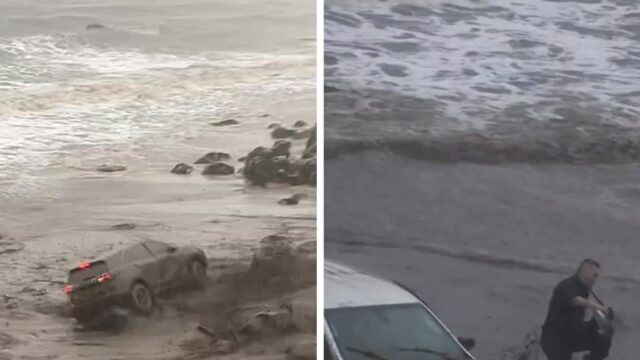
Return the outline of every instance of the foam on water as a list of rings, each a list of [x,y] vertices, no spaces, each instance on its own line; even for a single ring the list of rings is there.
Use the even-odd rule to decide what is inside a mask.
[[[315,62],[312,56],[297,53],[223,52],[202,51],[195,54],[181,54],[122,47],[105,47],[93,44],[79,34],[41,34],[15,37],[0,37],[0,135],[0,180],[4,182],[0,194],[11,195],[32,190],[38,181],[31,173],[47,167],[76,165],[78,153],[86,161],[103,156],[105,151],[130,151],[129,156],[142,157],[146,147],[159,146],[167,140],[179,141],[188,130],[206,127],[211,120],[226,114],[243,112],[243,101],[256,95],[274,94],[279,96],[312,89],[316,85],[312,70]]]
[[[497,123],[528,120],[543,122],[560,117],[556,110],[560,107],[583,109],[598,117],[600,122],[622,127],[637,127],[640,116],[640,102],[637,93],[640,69],[640,3],[620,1],[527,1],[494,0],[458,2],[435,1],[431,2],[401,1],[380,2],[360,1],[332,1],[327,6],[325,24],[326,72],[329,85],[362,93],[383,91],[424,100],[430,104],[422,108],[438,111],[442,124],[455,128],[486,129]],[[434,125],[422,117],[402,120],[404,127],[430,130]],[[333,122],[330,115],[328,126],[352,130],[364,126],[360,123],[337,120]],[[374,132],[386,133],[384,126],[377,126]]]

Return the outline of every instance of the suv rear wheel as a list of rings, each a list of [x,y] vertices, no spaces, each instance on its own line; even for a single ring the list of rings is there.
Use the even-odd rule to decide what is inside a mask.
[[[154,302],[154,298],[152,293],[149,289],[143,282],[137,282],[132,285],[130,292],[130,300],[132,308],[139,313],[145,315],[149,315],[153,312]]]
[[[189,273],[192,281],[194,285],[199,289],[201,289],[205,287],[207,275],[207,270],[206,265],[201,261],[196,259],[191,261],[189,265]]]

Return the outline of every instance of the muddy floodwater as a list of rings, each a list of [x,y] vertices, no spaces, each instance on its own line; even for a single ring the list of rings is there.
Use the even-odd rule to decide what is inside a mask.
[[[273,145],[268,125],[275,122],[290,128],[301,119],[311,126],[315,123],[315,4],[292,1],[136,1],[124,3],[110,0],[90,2],[67,0],[50,3],[0,0],[0,223],[0,359],[176,359],[233,358],[279,359],[305,352],[294,344],[315,348],[315,276],[309,273],[269,294],[260,289],[249,272],[253,257],[266,245],[261,240],[276,233],[301,257],[307,271],[315,260],[315,188],[307,186],[270,185],[266,188],[248,186],[241,174],[202,176],[203,165],[193,165],[198,158],[212,151],[228,153],[235,173],[244,165],[239,159],[256,147]],[[202,293],[183,293],[159,300],[159,310],[148,318],[133,317],[121,333],[80,331],[69,316],[63,286],[69,270],[79,262],[143,238],[201,247],[209,259],[210,287]],[[241,330],[255,313],[272,309],[275,313],[288,308],[287,329],[240,340],[233,349],[218,347],[210,336],[195,328],[202,323],[214,331]],[[180,162],[196,167],[190,175],[175,175],[169,171]],[[307,138],[293,139],[292,154],[299,158]],[[300,202],[290,207],[277,202],[298,193]],[[96,171],[106,165],[117,172]],[[225,127],[211,124],[232,119]]]
[[[585,256],[601,260],[605,273],[595,291],[617,311],[616,330],[611,359],[636,359],[635,341],[640,333],[640,316],[635,302],[639,295],[640,273],[637,265],[640,204],[640,143],[638,139],[640,112],[636,86],[640,77],[640,8],[637,2],[620,0],[530,1],[384,1],[328,0],[325,20],[326,126],[326,255],[412,286],[458,335],[476,337],[478,346],[473,351],[481,359],[515,360],[528,333],[540,329],[553,287]]]

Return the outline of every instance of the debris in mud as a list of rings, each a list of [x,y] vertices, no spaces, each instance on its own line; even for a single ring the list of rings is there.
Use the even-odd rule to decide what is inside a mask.
[[[2,237],[0,237],[0,255],[5,254],[12,253],[20,251],[24,249],[24,245],[22,243],[18,243],[8,240],[2,240],[1,241]]]
[[[272,123],[270,124],[269,124],[267,128],[270,129],[274,129],[280,127],[281,127],[281,125],[277,123]]]
[[[234,174],[236,169],[232,166],[225,163],[220,162],[218,163],[211,164],[204,168],[202,172],[203,175],[227,175]]]
[[[308,126],[308,125],[305,121],[301,120],[299,120],[295,122],[293,126],[297,128],[304,127]]]
[[[171,173],[177,174],[184,175],[190,174],[194,169],[193,167],[187,164],[183,163],[178,163],[171,171]]]
[[[542,359],[542,350],[539,343],[540,333],[538,330],[533,330],[527,333],[522,343],[516,346],[508,348],[502,350],[500,360],[535,360]]]
[[[96,170],[100,172],[117,172],[126,171],[127,169],[127,167],[126,166],[118,165],[103,165],[99,167]]]
[[[258,147],[249,153],[246,158],[243,174],[248,181],[253,185],[266,187],[267,183],[281,183],[293,185],[302,185],[306,184],[315,186],[316,182],[316,127],[314,126],[310,131],[309,137],[301,159],[291,156],[290,151],[292,145],[291,141],[279,140],[275,142],[272,148]]]
[[[222,121],[211,123],[212,126],[220,127],[221,126],[225,126],[236,125],[240,123],[237,120],[233,119],[228,119]]]
[[[210,152],[195,161],[195,164],[211,164],[230,159],[230,154],[222,152]]]
[[[297,198],[291,197],[289,198],[284,198],[278,201],[278,204],[281,205],[296,205],[300,202],[299,201]]]
[[[270,235],[262,239],[248,269],[243,266],[225,266],[225,272],[214,281],[199,301],[191,297],[185,310],[210,315],[201,319],[195,330],[207,338],[189,339],[181,344],[181,348],[194,357],[210,354],[221,354],[233,352],[243,347],[248,351],[264,352],[264,340],[268,342],[288,336],[297,336],[315,333],[315,241],[307,241],[295,247],[293,238],[278,235]],[[315,345],[308,341],[303,344],[289,345],[280,350],[287,353],[288,358],[299,359],[312,359],[311,354],[315,355]]]
[[[26,294],[30,294],[34,296],[42,296],[47,294],[48,293],[46,289],[40,288],[42,289],[37,289],[30,287],[24,287],[17,293]]]
[[[259,117],[263,118],[266,118],[270,116],[271,115],[264,113],[266,114],[263,114]]]
[[[19,340],[9,334],[5,332],[0,332],[0,348],[5,349],[6,349],[11,346],[19,344],[20,342]]]
[[[287,354],[289,358],[299,360],[309,360],[316,359],[316,342],[310,339],[310,340],[298,342],[292,346],[287,350]]]
[[[110,227],[111,230],[132,230],[136,228],[137,226],[137,224],[133,223],[119,223],[121,224],[117,224]]]

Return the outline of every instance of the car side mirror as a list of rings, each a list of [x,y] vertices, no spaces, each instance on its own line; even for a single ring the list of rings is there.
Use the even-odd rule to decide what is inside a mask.
[[[463,347],[468,351],[472,350],[475,347],[476,343],[475,339],[471,338],[463,337],[458,337],[458,340]]]
[[[175,253],[177,250],[177,248],[173,246],[172,246],[167,249],[167,253]]]

